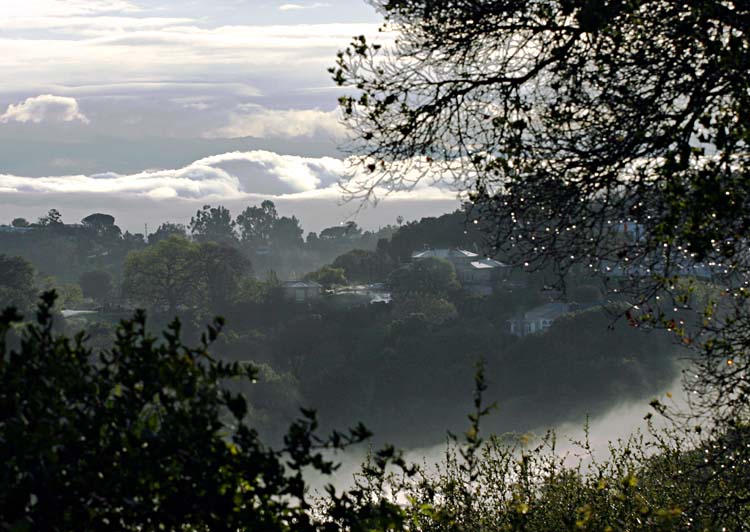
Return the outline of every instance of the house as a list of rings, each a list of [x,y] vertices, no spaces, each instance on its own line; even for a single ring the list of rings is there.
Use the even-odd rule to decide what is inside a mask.
[[[493,286],[501,277],[505,277],[509,271],[509,266],[490,258],[482,258],[476,253],[460,249],[429,249],[412,253],[412,260],[420,260],[430,258],[435,258],[448,261],[453,265],[459,281],[465,290],[482,295],[488,295],[492,293]]]
[[[705,280],[711,280],[717,272],[721,271],[721,265],[713,263],[694,262],[684,257],[676,257],[671,263],[669,272],[665,272],[666,268],[662,260],[644,266],[644,261],[637,262],[624,265],[613,261],[602,261],[598,270],[607,277],[614,279],[633,279],[648,278],[654,276],[675,275],[681,277],[694,277]]]
[[[522,317],[510,320],[508,322],[510,326],[510,332],[515,335],[521,337],[531,334],[542,332],[548,329],[557,318],[573,310],[570,304],[562,302],[551,302],[536,307],[524,313]]]
[[[304,302],[314,300],[320,298],[323,292],[323,286],[316,282],[312,281],[286,281],[280,284],[286,298],[299,302]]]
[[[22,234],[27,233],[33,230],[32,228],[28,227],[17,227],[4,225],[0,225],[0,233],[7,233]]]

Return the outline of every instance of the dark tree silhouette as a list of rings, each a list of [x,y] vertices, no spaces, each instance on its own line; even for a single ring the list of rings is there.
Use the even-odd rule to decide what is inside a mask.
[[[341,98],[342,109],[357,138],[351,147],[370,176],[348,192],[364,199],[383,189],[411,188],[421,179],[446,179],[466,191],[477,227],[485,229],[489,246],[529,269],[555,266],[561,275],[575,268],[618,279],[616,288],[634,303],[629,315],[634,325],[660,325],[672,330],[701,354],[702,379],[695,407],[713,415],[721,405],[723,421],[749,418],[750,404],[742,390],[750,390],[750,330],[747,326],[750,211],[750,95],[746,78],[750,67],[750,4],[740,0],[680,2],[657,0],[598,2],[583,0],[492,2],[481,0],[373,0],[397,35],[396,43],[386,49],[359,36],[340,54],[332,73],[336,82],[357,91]],[[726,290],[727,298],[701,302],[692,330],[675,311],[691,311],[696,283],[678,281],[683,278],[709,277]]]
[[[321,455],[322,448],[343,446],[367,438],[368,432],[361,426],[346,434],[334,433],[329,440],[317,438],[315,414],[305,410],[303,419],[292,425],[280,450],[265,446],[245,420],[249,408],[243,396],[222,388],[219,382],[235,379],[252,381],[258,374],[253,366],[216,362],[208,351],[221,330],[220,320],[208,328],[197,348],[181,343],[179,321],[173,322],[160,340],[147,333],[144,313],[120,324],[113,349],[94,353],[84,345],[83,332],[72,339],[54,334],[51,311],[56,295],[48,292],[40,305],[36,321],[21,328],[20,348],[11,349],[8,340],[21,317],[11,308],[0,314],[0,527],[5,530],[194,530],[333,531],[338,529],[313,522],[302,472],[307,466],[329,475],[335,466]],[[349,507],[343,499],[333,502],[339,516]]]

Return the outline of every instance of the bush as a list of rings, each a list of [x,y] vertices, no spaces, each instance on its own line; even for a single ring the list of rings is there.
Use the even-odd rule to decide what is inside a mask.
[[[35,322],[20,327],[20,339],[14,331],[21,317],[9,308],[0,316],[0,530],[261,530],[266,531],[319,530],[309,514],[302,471],[308,465],[327,475],[334,467],[316,449],[343,446],[368,436],[361,426],[346,435],[335,433],[326,441],[313,435],[317,424],[313,411],[291,426],[280,450],[266,447],[245,421],[248,406],[243,396],[221,388],[220,381],[256,379],[255,367],[214,361],[208,347],[220,332],[220,321],[209,327],[195,349],[181,343],[179,322],[173,322],[160,341],[148,334],[143,312],[120,324],[113,349],[96,353],[86,347],[84,332],[72,338],[55,335],[52,328],[53,291],[44,295]]]

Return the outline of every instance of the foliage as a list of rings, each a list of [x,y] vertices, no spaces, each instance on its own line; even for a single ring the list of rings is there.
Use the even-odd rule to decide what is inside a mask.
[[[253,380],[258,374],[253,366],[217,362],[207,351],[220,332],[221,321],[210,326],[195,349],[180,342],[180,322],[174,321],[160,341],[146,332],[145,315],[141,312],[120,324],[113,349],[94,353],[85,346],[85,333],[70,338],[53,334],[51,309],[55,299],[54,293],[46,293],[40,305],[36,321],[23,327],[18,348],[8,334],[20,317],[9,308],[0,319],[0,528],[7,530],[256,530],[273,531],[336,530],[314,524],[307,500],[302,472],[307,466],[329,475],[334,467],[318,450],[361,441],[368,434],[362,427],[321,441],[314,433],[317,424],[313,412],[305,411],[305,417],[292,425],[280,450],[266,447],[245,420],[249,408],[243,396],[220,387],[220,382],[234,379]]]
[[[337,257],[331,265],[335,268],[342,268],[348,280],[355,282],[366,283],[382,282],[386,279],[389,273],[395,269],[395,264],[391,256],[382,250],[372,251],[359,249],[355,249]]]
[[[235,294],[235,302],[242,302],[259,303],[264,301],[268,293],[272,288],[272,283],[265,282],[252,277],[243,277],[239,282]],[[276,280],[276,285],[278,285],[278,280]]]
[[[270,242],[275,247],[280,247],[293,248],[301,246],[303,243],[302,235],[304,231],[301,227],[297,218],[294,216],[290,217],[281,217],[275,221],[270,232]]]
[[[212,207],[209,205],[205,205],[191,219],[189,227],[192,236],[199,241],[210,241],[224,243],[234,242],[236,238],[234,231],[236,223],[232,218],[229,210],[222,206]]]
[[[187,229],[183,224],[179,224],[168,222],[164,222],[159,226],[155,232],[148,235],[148,242],[153,245],[173,235],[179,236],[187,239]]]
[[[20,228],[26,228],[30,226],[30,224],[25,218],[17,217],[19,218],[14,218],[11,223],[12,228],[13,227]]]
[[[318,282],[326,288],[330,288],[333,286],[343,286],[348,284],[348,280],[344,273],[344,269],[326,265],[314,272],[309,273],[305,275],[304,280],[313,281]]]
[[[413,252],[422,250],[426,248],[460,248],[472,250],[482,243],[482,236],[475,225],[467,223],[467,212],[464,208],[438,217],[427,217],[400,226],[389,241],[384,244],[384,249],[394,260],[404,262],[409,260]]]
[[[49,210],[47,214],[43,216],[38,219],[38,225],[44,227],[51,227],[60,226],[63,224],[62,219],[62,215],[58,210],[53,208]]]
[[[203,299],[207,304],[210,312],[219,313],[236,295],[238,284],[242,278],[252,275],[252,266],[249,260],[239,251],[235,247],[210,242],[199,245],[199,262],[193,265],[204,285]]]
[[[250,206],[237,216],[237,224],[239,228],[242,241],[255,245],[266,245],[270,242],[272,229],[275,223],[278,219],[278,214],[274,203],[269,200],[264,200],[259,207],[257,206]]]
[[[37,296],[37,291],[35,283],[35,273],[31,264],[27,261],[20,257],[10,257],[0,254],[0,306],[14,306],[25,311],[32,309]]]
[[[535,442],[525,435],[511,441],[495,436],[483,441],[473,427],[465,435],[465,442],[449,442],[443,462],[431,465],[437,472],[413,464],[389,474],[370,464],[361,472],[357,492],[360,501],[372,500],[384,493],[397,493],[405,503],[397,509],[400,526],[381,529],[425,532],[514,531],[539,532],[581,530],[613,531],[743,530],[750,520],[746,505],[737,505],[734,512],[715,504],[725,488],[725,473],[704,466],[698,453],[689,450],[685,442],[674,437],[663,438],[654,443],[635,436],[612,447],[608,455],[596,454],[586,439],[571,453],[561,454],[554,432]],[[729,488],[732,492],[746,494],[745,484],[740,481]],[[740,449],[737,458],[747,454]]]
[[[100,227],[109,227],[114,226],[115,222],[114,216],[108,214],[100,213],[94,213],[87,216],[82,219],[82,224],[97,228]]]
[[[115,219],[112,215],[100,213],[94,213],[83,218],[81,222],[83,226],[93,231],[98,237],[106,239],[118,239],[121,235],[121,231],[119,227],[115,225]]]
[[[416,260],[399,268],[391,273],[388,279],[389,286],[395,296],[417,293],[440,295],[444,296],[460,288],[453,265],[447,261],[435,258],[427,258],[420,260]]]
[[[662,0],[640,0],[609,5],[581,0],[498,3],[473,1],[376,0],[399,34],[398,45],[385,51],[359,37],[340,57],[334,75],[341,84],[355,86],[361,95],[342,98],[342,104],[371,164],[425,158],[439,169],[451,167],[484,208],[480,211],[500,223],[496,236],[521,245],[523,253],[542,260],[555,251],[564,264],[610,256],[614,226],[597,227],[601,222],[625,220],[643,226],[644,252],[666,244],[684,245],[699,260],[720,253],[726,260],[734,257],[748,228],[745,185],[748,169],[747,155],[750,121],[742,111],[749,103],[745,76],[750,60],[749,8],[745,2],[708,0],[683,4]],[[575,225],[579,231],[547,234],[545,226],[564,230]],[[520,240],[536,234],[537,251]],[[380,184],[395,186],[399,176]]]
[[[341,98],[342,109],[357,138],[351,148],[370,177],[349,192],[356,197],[370,197],[376,190],[415,187],[415,179],[453,178],[473,204],[471,220],[485,232],[487,246],[527,269],[553,268],[559,275],[582,270],[606,280],[613,298],[625,297],[633,304],[626,315],[633,326],[666,328],[694,352],[697,363],[685,384],[691,392],[691,423],[723,430],[748,421],[748,377],[750,255],[746,252],[750,223],[750,123],[747,73],[750,67],[750,4],[735,0],[591,2],[587,0],[495,2],[472,0],[373,0],[398,36],[388,48],[359,36],[339,56],[331,72],[338,83],[356,90]],[[678,280],[707,278],[726,293],[699,306],[691,305],[697,284]]]
[[[171,314],[181,307],[194,310],[206,305],[211,312],[226,306],[235,295],[239,280],[252,272],[250,262],[236,249],[230,246],[209,242],[198,244],[174,235],[143,250],[131,253],[127,258],[123,288],[124,295],[135,302],[157,310],[165,310]]]
[[[77,283],[84,274],[91,271],[105,271],[111,274],[116,286],[122,282],[126,256],[130,251],[141,250],[173,235],[188,239],[192,238],[184,225],[168,222],[163,223],[146,238],[141,234],[120,231],[109,214],[95,213],[84,218],[88,222],[80,224],[32,225],[25,231],[0,231],[0,246],[5,254],[22,257],[30,261],[39,272],[53,277],[62,283]],[[312,271],[332,262],[336,257],[353,249],[374,250],[378,241],[391,235],[395,229],[389,226],[374,232],[356,229],[349,235],[316,240],[317,235],[311,235],[306,243],[302,239],[303,230],[296,215],[279,217],[273,202],[265,201],[259,206],[248,207],[233,220],[224,206],[209,207],[204,213],[204,221],[212,219],[212,211],[228,215],[224,229],[216,228],[218,233],[212,236],[208,234],[193,235],[199,243],[214,242],[235,247],[250,260],[259,271],[275,270],[283,278],[292,278],[303,272]],[[239,234],[239,241],[233,236],[229,239],[227,226],[233,223]],[[114,303],[123,303],[116,292]],[[257,215],[265,220],[251,219]]]
[[[475,375],[474,411],[469,416],[470,424],[462,439],[450,433],[443,460],[437,463],[409,464],[399,457],[387,459],[379,454],[370,457],[357,474],[355,486],[346,495],[360,515],[380,504],[379,518],[388,515],[388,521],[365,529],[420,532],[518,531],[535,532],[586,530],[607,532],[632,531],[742,530],[750,524],[750,508],[746,503],[750,488],[743,477],[749,473],[748,427],[732,428],[697,448],[678,433],[648,425],[648,435],[637,434],[609,445],[609,450],[595,448],[589,440],[589,426],[585,425],[584,440],[571,442],[568,452],[561,449],[555,433],[549,432],[539,440],[532,435],[481,436],[481,428],[494,406],[485,407],[484,394],[487,389],[482,364]],[[396,498],[402,503],[396,505],[386,505]]]
[[[437,295],[426,293],[417,292],[415,293],[406,293],[397,298],[394,303],[393,314],[394,319],[398,320],[420,318],[432,323],[442,323],[447,320],[455,319],[458,315],[456,308],[451,302]]]
[[[68,284],[61,284],[54,277],[42,276],[37,280],[38,288],[37,293],[44,291],[49,291],[54,290],[57,295],[57,304],[59,309],[68,309],[75,308],[81,304],[83,300],[83,293],[81,287],[77,284],[72,283]]]
[[[123,294],[131,300],[155,309],[166,310],[173,316],[179,305],[194,306],[200,301],[202,273],[196,266],[199,262],[199,245],[177,236],[170,237],[141,251],[132,252],[127,258],[123,286]]]
[[[87,298],[91,298],[100,304],[106,303],[113,294],[114,287],[111,274],[105,271],[91,271],[83,274],[79,281],[83,296]]]
[[[327,228],[321,231],[319,238],[324,239],[357,238],[362,232],[355,222],[350,221],[344,224]]]

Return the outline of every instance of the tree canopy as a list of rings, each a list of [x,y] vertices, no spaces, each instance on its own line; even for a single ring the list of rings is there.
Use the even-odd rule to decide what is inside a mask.
[[[80,278],[79,281],[83,296],[91,298],[100,303],[105,303],[113,294],[113,284],[111,274],[105,271],[92,271],[84,273]]]
[[[251,263],[236,249],[228,245],[212,242],[196,243],[176,235],[172,235],[143,250],[131,252],[126,261],[123,288],[124,295],[136,303],[158,311],[166,311],[172,315],[180,308],[192,309],[205,306],[209,312],[214,312],[225,306],[234,295],[241,278],[252,273]]]
[[[179,322],[173,322],[160,341],[147,333],[143,312],[120,324],[113,349],[95,353],[85,346],[83,332],[73,339],[54,334],[51,310],[56,296],[48,292],[40,305],[37,321],[22,328],[20,348],[10,348],[11,329],[22,318],[9,308],[0,317],[0,520],[2,530],[262,530],[266,531],[337,530],[313,522],[301,470],[307,466],[329,475],[334,467],[318,450],[363,440],[369,434],[361,426],[347,434],[336,433],[328,440],[315,436],[316,421],[313,412],[305,412],[302,420],[292,425],[280,450],[264,445],[246,421],[248,406],[244,397],[221,386],[220,382],[235,379],[254,381],[258,373],[254,366],[216,362],[207,349],[220,333],[221,321],[209,327],[196,348],[181,343]]]
[[[20,257],[10,257],[0,254],[0,301],[3,306],[14,306],[25,311],[30,310],[33,306],[36,299],[37,293],[35,282],[35,272],[33,266],[27,261]]]
[[[748,358],[736,349],[748,343],[747,285],[750,257],[746,250],[750,218],[750,96],[747,73],[750,69],[750,4],[740,0],[680,2],[657,0],[594,2],[587,0],[492,2],[481,0],[376,0],[372,3],[388,16],[387,29],[395,31],[395,44],[386,47],[359,37],[340,55],[332,73],[336,82],[357,91],[341,98],[344,116],[357,135],[351,148],[371,177],[350,193],[365,198],[378,188],[397,189],[414,185],[415,176],[451,179],[468,194],[476,224],[486,232],[488,245],[528,269],[553,265],[561,274],[579,267],[598,275],[619,270],[617,291],[626,292],[633,302],[633,323],[666,326],[701,353],[705,386],[697,396],[707,411],[726,405],[736,389],[748,389]],[[692,331],[673,312],[691,308],[689,284],[675,281],[701,269],[727,290],[728,297],[699,308]],[[733,401],[726,418],[747,419],[750,402]]]
[[[451,263],[445,260],[434,258],[426,258],[420,260],[416,260],[399,268],[392,272],[388,279],[388,284],[394,295],[402,295],[420,293],[444,296],[460,288],[454,267]]]
[[[190,229],[191,235],[198,241],[233,242],[236,238],[234,231],[236,223],[232,218],[230,211],[222,206],[212,207],[209,205],[204,205],[190,221]]]
[[[269,200],[265,200],[258,206],[250,206],[237,216],[237,224],[239,228],[242,241],[255,245],[267,245],[271,238],[271,233],[275,223],[278,219],[278,214],[274,203]]]

